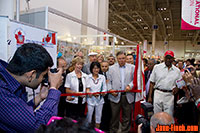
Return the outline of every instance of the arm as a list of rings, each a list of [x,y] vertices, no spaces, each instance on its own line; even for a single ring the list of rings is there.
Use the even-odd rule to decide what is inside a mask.
[[[42,106],[35,112],[34,113],[33,107],[29,106],[21,99],[15,95],[13,94],[7,94],[9,95],[2,94],[0,97],[1,97],[0,104],[1,105],[0,112],[1,112],[0,115],[1,122],[5,124],[5,125],[9,125],[9,127],[17,131],[18,132],[29,132],[35,130],[42,124],[47,124],[47,123],[51,117],[57,115],[57,109],[59,101],[60,95],[61,94],[60,91],[54,89],[50,89],[47,97],[46,100]]]
[[[155,84],[154,82],[150,82],[149,93],[148,102],[151,103],[152,103],[152,94]]]
[[[114,91],[112,88],[112,84],[113,80],[112,82],[113,76],[112,78],[113,75],[110,69],[109,68],[109,72],[107,73],[109,73],[107,77],[108,77],[108,81],[107,85],[108,91]],[[118,93],[114,92],[110,94],[114,96],[114,97],[118,96]]]
[[[33,105],[37,107],[43,100],[47,97],[49,89],[47,86],[41,86],[40,91],[40,93],[34,98],[36,99],[31,100],[30,103],[33,102],[33,104]],[[33,101],[33,100],[34,100],[35,101]],[[29,104],[29,103],[28,102],[28,104]]]
[[[132,80],[127,86],[125,89],[127,92],[131,91],[134,85],[133,86],[134,73],[135,66],[133,64],[131,76]]]

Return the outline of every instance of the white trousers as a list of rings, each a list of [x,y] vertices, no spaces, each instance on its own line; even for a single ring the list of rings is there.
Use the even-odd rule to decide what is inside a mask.
[[[103,104],[98,105],[96,106],[92,106],[88,104],[87,106],[88,106],[87,120],[90,124],[92,120],[92,116],[95,108],[95,117],[96,121],[95,122],[99,124],[101,123],[101,119],[102,113]]]
[[[154,104],[153,102],[154,108],[154,114],[158,112],[166,112],[170,114],[172,116],[173,116],[174,106],[174,94],[173,96],[172,92],[163,92],[159,90],[155,90],[154,93]]]

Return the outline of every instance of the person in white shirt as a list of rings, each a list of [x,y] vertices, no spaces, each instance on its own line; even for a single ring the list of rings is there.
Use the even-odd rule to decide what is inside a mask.
[[[182,77],[179,69],[172,64],[172,63],[174,59],[174,55],[173,51],[166,51],[165,56],[164,62],[160,64],[154,66],[152,73],[150,77],[150,86],[148,102],[152,103],[152,92],[154,88],[155,90],[154,95],[154,99],[153,103],[154,107],[154,113],[162,112],[166,112],[173,116],[174,106],[174,95],[178,92],[179,88],[177,88],[176,83],[176,81],[181,79]]]
[[[103,92],[107,91],[106,80],[104,75],[99,74],[100,70],[101,70],[100,63],[96,62],[92,62],[90,66],[90,69],[91,73],[88,77],[87,84],[87,90],[86,88],[87,93],[102,92]],[[96,121],[95,119],[96,127],[97,128],[101,127],[100,126],[102,113],[103,103],[104,105],[104,99],[102,94],[92,94],[94,95],[89,95],[87,98],[88,110],[87,119],[90,124],[92,120],[92,116],[95,108],[95,115]]]
[[[66,89],[66,93],[84,93],[86,92],[86,88],[87,74],[83,73],[81,70],[83,66],[83,59],[79,58],[81,57],[77,57],[73,59],[72,62],[75,62],[75,70],[70,73],[67,75],[65,85]],[[67,116],[69,116],[74,119],[77,119],[81,117],[84,117],[85,108],[86,104],[85,106],[86,99],[85,96],[81,96],[77,97],[73,96],[67,96],[66,100],[69,104],[69,112],[66,113],[68,113]]]

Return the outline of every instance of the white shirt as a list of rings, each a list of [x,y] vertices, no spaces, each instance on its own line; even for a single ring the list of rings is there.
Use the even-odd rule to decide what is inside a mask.
[[[74,71],[70,73],[69,73],[66,78],[65,87],[67,88],[71,88],[69,89],[75,92],[79,92],[79,82],[77,77],[75,73],[75,71]],[[81,71],[82,75],[81,78],[83,86],[83,92],[86,92],[86,88],[87,74],[86,74],[82,72]],[[75,99],[71,101],[65,100],[70,103],[78,104],[78,97],[75,97]],[[82,104],[85,103],[85,102],[86,101],[84,97],[82,103]]]
[[[95,80],[92,75],[91,73],[89,76],[88,74],[87,87],[88,88],[90,88],[90,92],[105,92],[107,91],[106,80],[104,75],[99,74],[97,79]],[[104,104],[104,100],[103,95],[102,97],[101,95],[97,97],[93,96],[90,98],[88,95],[87,99],[87,103],[92,106],[97,106],[101,104]]]
[[[154,89],[155,88],[157,88],[165,90],[171,90],[176,87],[176,81],[181,79],[182,77],[179,69],[173,65],[172,66],[168,71],[168,67],[166,66],[164,62],[160,64],[154,66],[152,73],[150,77],[150,81],[155,83]]]
[[[120,73],[121,83],[121,90],[125,90],[125,85],[124,84],[125,80],[124,82],[125,78],[125,65],[121,67],[119,66]]]

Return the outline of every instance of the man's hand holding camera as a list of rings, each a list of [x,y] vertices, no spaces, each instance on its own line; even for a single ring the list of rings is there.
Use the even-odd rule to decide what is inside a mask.
[[[61,86],[63,81],[62,72],[62,68],[58,68],[57,70],[59,71],[56,73],[49,72],[51,71],[49,69],[48,74],[48,80],[50,84],[50,88],[53,89],[57,89]]]

